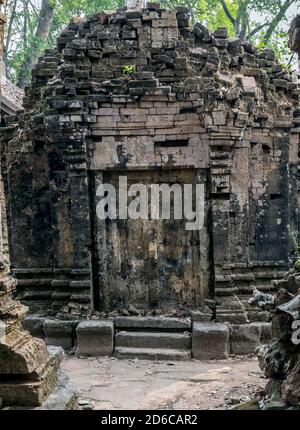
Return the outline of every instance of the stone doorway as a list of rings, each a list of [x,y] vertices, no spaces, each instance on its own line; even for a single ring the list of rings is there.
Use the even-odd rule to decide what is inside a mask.
[[[205,226],[201,231],[186,231],[186,220],[175,220],[171,214],[171,220],[118,220],[112,220],[100,221],[96,215],[96,205],[99,200],[96,196],[96,189],[100,183],[110,183],[118,189],[119,177],[127,175],[128,187],[133,184],[145,184],[150,192],[150,184],[187,184],[206,183],[206,171],[191,169],[179,170],[118,171],[92,172],[90,176],[92,194],[91,198],[93,257],[93,286],[94,308],[102,310],[110,310],[127,308],[130,304],[140,309],[200,308],[208,294],[208,240]]]

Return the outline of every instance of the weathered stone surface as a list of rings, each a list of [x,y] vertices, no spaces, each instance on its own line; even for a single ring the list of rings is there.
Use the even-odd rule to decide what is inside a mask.
[[[116,347],[144,348],[173,349],[191,349],[191,333],[183,333],[145,332],[140,332],[122,331],[116,333],[115,338],[115,343]]]
[[[265,375],[269,380],[265,390],[266,394],[262,404],[263,409],[273,409],[279,407],[282,409],[295,408],[299,408],[300,394],[299,364],[300,360],[299,328],[300,310],[300,297],[299,293],[291,301],[278,306],[273,315],[273,324],[277,329],[272,331],[276,337],[275,342],[270,345],[260,348],[258,354],[259,364]],[[298,268],[290,271],[291,284],[293,283],[295,274],[300,273]],[[289,274],[285,275],[285,284],[289,286]]]
[[[219,29],[215,30],[214,35],[215,38],[227,39],[228,35],[228,31],[227,28],[217,28]]]
[[[107,356],[112,355],[114,348],[114,321],[103,321],[84,321],[79,323],[76,329],[77,340],[76,355],[101,356]]]
[[[115,317],[115,327],[118,329],[128,329],[132,328],[139,329],[150,329],[171,330],[182,331],[187,330],[191,330],[191,322],[186,319],[173,318],[161,317],[141,317],[143,318],[135,317]]]
[[[300,19],[298,14],[293,20],[290,27],[289,32],[289,46],[292,50],[297,52],[299,55],[300,49]]]
[[[300,355],[299,351],[295,358],[295,363],[294,367],[292,367],[282,385],[282,397],[285,405],[295,405],[299,406],[300,392]]]
[[[203,310],[206,298],[214,299],[212,307],[216,320],[235,324],[267,320],[266,313],[247,305],[254,286],[270,289],[270,279],[281,278],[289,263],[289,227],[298,232],[297,167],[299,163],[299,90],[290,73],[282,68],[271,50],[258,50],[249,43],[228,36],[226,29],[219,29],[213,34],[199,22],[190,30],[187,9],[167,10],[150,6],[138,11],[121,10],[97,15],[69,25],[57,40],[57,49],[46,51],[33,72],[31,85],[26,94],[24,112],[8,119],[1,133],[10,210],[10,241],[12,245],[14,273],[18,279],[18,294],[29,306],[59,312],[61,318],[90,318],[95,308],[104,313],[127,311],[132,305],[141,315],[159,312]],[[205,188],[205,223],[200,233],[188,232],[180,220],[156,222],[154,235],[152,221],[128,220],[104,224],[96,218],[97,197],[96,189],[103,181],[116,185],[120,171],[126,171],[129,183],[195,184],[201,182]]]
[[[254,96],[256,95],[257,87],[256,82],[254,77],[243,77],[242,80],[242,87],[245,94],[248,95]]]
[[[45,336],[45,340],[47,345],[59,346],[65,349],[71,349],[74,345],[74,334],[75,326],[73,321],[63,321],[55,319],[46,319],[43,325],[43,329]]]
[[[32,314],[27,316],[26,316],[23,322],[23,328],[29,332],[33,337],[44,339],[44,335],[43,326],[45,318],[37,314]]]
[[[59,411],[68,410],[74,410],[78,409],[77,395],[76,388],[73,383],[70,382],[69,377],[65,373],[58,369],[58,378],[57,383],[55,388],[43,403],[41,406],[24,406],[26,407],[7,406],[4,410],[50,410],[54,411],[55,410]]]
[[[52,349],[47,352],[45,344],[42,340],[32,337],[21,327],[28,308],[11,298],[15,295],[16,281],[10,275],[10,264],[8,252],[7,233],[7,205],[4,194],[4,178],[2,165],[0,167],[0,222],[1,226],[0,243],[0,400],[0,409],[11,406],[23,408],[32,406],[37,407],[42,404],[57,385],[58,375],[58,370],[62,357],[61,349]],[[3,59],[4,18],[1,13],[0,34],[0,63]],[[37,334],[41,334],[41,323],[31,320],[31,326]],[[43,115],[33,115],[33,121],[35,125],[39,126],[43,119]],[[9,104],[12,110],[17,109],[18,101]],[[0,82],[0,94],[2,94],[2,76]],[[1,145],[1,159],[3,156],[3,149]],[[5,2],[1,0],[1,5]]]
[[[231,325],[230,342],[230,349],[232,354],[238,355],[242,355],[253,354],[260,345],[267,344],[271,342],[271,324],[267,323],[250,323],[252,324]]]
[[[2,253],[0,261],[0,310],[1,324],[0,347],[0,374],[1,378],[0,387],[0,396],[3,400],[4,406],[38,406],[42,404],[50,393],[55,388],[57,381],[57,372],[61,359],[61,354],[58,349],[49,354],[42,340],[31,337],[28,332],[22,330],[22,321],[25,315],[27,309],[18,302],[14,301],[11,296],[16,284],[14,280],[8,276],[8,267]],[[0,204],[0,215],[3,208]],[[3,250],[0,246],[0,254]]]
[[[225,325],[214,323],[198,323],[193,323],[192,344],[192,352],[193,358],[201,360],[224,359],[228,358],[229,348],[229,330],[227,325]]]
[[[49,358],[39,363],[39,367],[30,375],[19,374],[14,376],[14,378],[1,381],[0,386],[0,395],[4,400],[4,406],[31,406],[36,407],[42,405],[53,390],[56,387],[58,378],[58,371],[62,356],[61,350],[59,348],[53,349],[49,350],[50,354]]]
[[[206,308],[206,312],[196,311],[192,311],[191,310],[190,315],[192,322],[211,322],[212,318],[212,314],[210,310]]]
[[[73,383],[71,383],[68,377],[65,373],[60,370],[58,373],[58,380],[57,385],[55,389],[49,396],[43,404],[42,406],[35,408],[35,410],[75,410],[78,408],[77,401],[77,397],[76,388]]]
[[[272,342],[273,335],[272,332],[272,323],[261,323],[261,340],[260,340],[262,345],[269,344]]]
[[[165,348],[161,349],[155,348],[156,349],[146,348],[136,348],[122,347],[118,347],[115,352],[115,356],[119,359],[135,359],[137,358],[146,360],[177,361],[185,361],[191,359],[191,352],[186,350],[166,349]]]

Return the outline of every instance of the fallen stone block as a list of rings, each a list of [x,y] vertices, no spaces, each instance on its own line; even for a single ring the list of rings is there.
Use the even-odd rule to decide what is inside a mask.
[[[217,28],[219,29],[215,30],[214,35],[215,38],[227,39],[228,37],[228,32],[227,28]]]
[[[155,329],[169,331],[169,330],[180,331],[187,331],[191,330],[191,321],[187,319],[176,318],[166,317],[124,317],[120,316],[115,318],[115,324],[116,328],[121,329]]]
[[[227,48],[228,46],[228,39],[220,38],[216,38],[214,37],[212,38],[213,46],[220,48]]]
[[[68,321],[45,319],[43,326],[43,330],[45,334],[45,340],[47,345],[60,346],[65,349],[71,349],[74,345],[74,324],[77,324],[73,321]]]
[[[207,322],[207,323],[211,322],[212,318],[212,316],[211,312],[204,312],[196,310],[197,311],[191,310],[190,313],[190,315],[192,322]]]
[[[144,360],[167,361],[186,361],[191,359],[191,352],[187,350],[170,349],[148,348],[139,348],[121,347],[117,347],[115,351],[115,356],[119,359],[137,359]]]
[[[242,87],[245,95],[248,95],[255,96],[257,91],[257,87],[256,83],[255,78],[250,76],[246,76],[241,78],[242,83]]]
[[[228,358],[229,346],[229,329],[227,325],[220,324],[214,323],[199,323],[195,322],[193,325],[192,344],[192,353],[194,358],[200,360],[224,359]]]
[[[37,338],[44,339],[44,335],[43,326],[45,318],[37,314],[31,314],[33,315],[28,315],[23,321],[23,328],[29,332],[32,336]]]
[[[231,328],[230,341],[231,349],[231,353],[237,355],[246,355],[254,353],[257,347],[263,344],[271,342],[271,331],[270,324],[266,323],[249,323],[251,324],[232,325]]]
[[[149,332],[142,332],[122,331],[115,334],[115,346],[118,347],[132,348],[157,349],[179,349],[177,350],[186,349],[191,349],[191,334],[186,332],[182,333]]]
[[[113,354],[114,344],[114,322],[109,320],[104,321],[100,320],[101,321],[84,321],[79,323],[76,330],[77,338],[77,342],[76,355],[103,356],[109,356]]]

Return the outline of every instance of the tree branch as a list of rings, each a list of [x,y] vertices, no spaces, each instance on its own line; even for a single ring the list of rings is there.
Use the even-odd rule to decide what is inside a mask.
[[[249,39],[259,32],[260,31],[265,27],[269,25],[271,23],[267,22],[265,23],[264,23],[260,25],[255,28],[249,33],[248,38]]]
[[[289,67],[294,59],[295,55],[295,52],[293,52],[287,65],[287,67]]]
[[[226,15],[234,27],[235,27],[236,23],[236,20],[235,19],[230,12],[228,8],[226,2],[225,4],[225,0],[219,0],[221,4]]]
[[[29,0],[29,4],[30,4],[34,13],[37,18],[38,18],[38,11],[35,6],[31,0]]]
[[[269,27],[264,37],[264,44],[268,43],[268,42],[276,28],[279,24],[292,4],[296,2],[296,0],[286,0],[273,20],[269,25]]]
[[[17,0],[14,0],[13,7],[12,5],[12,10],[8,26],[6,39],[4,51],[4,59],[5,63],[7,63],[7,59],[6,52],[8,51],[12,34],[13,22],[15,18],[17,5]]]

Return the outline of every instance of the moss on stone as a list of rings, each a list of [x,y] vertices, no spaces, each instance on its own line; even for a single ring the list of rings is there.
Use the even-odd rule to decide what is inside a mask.
[[[294,266],[296,270],[300,272],[300,259],[299,259],[295,262]]]

